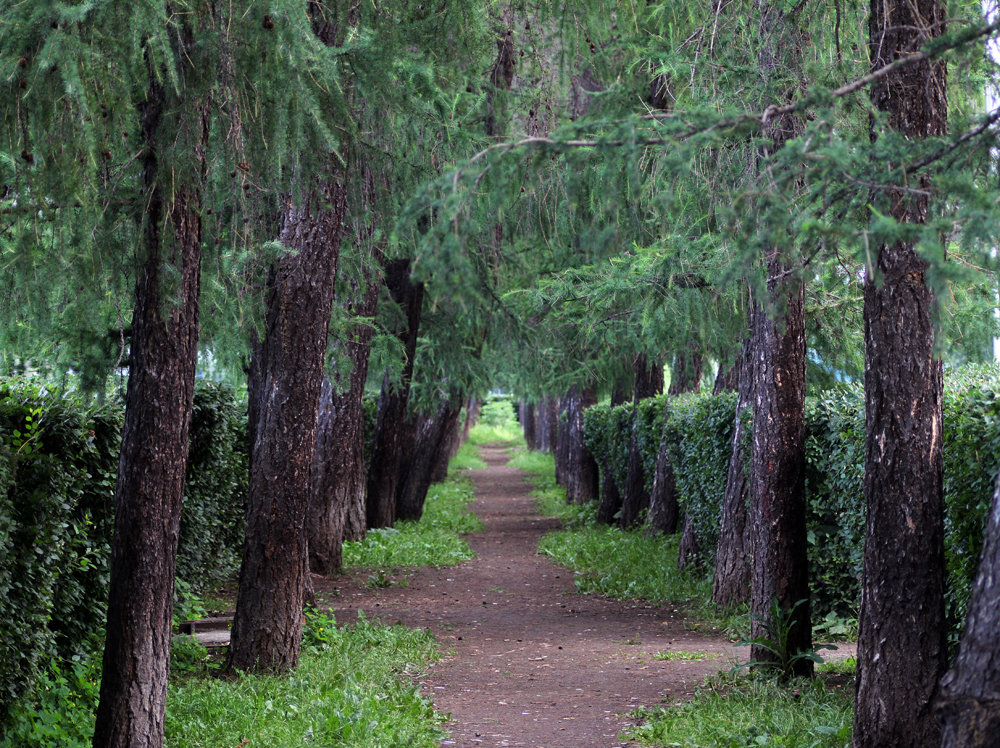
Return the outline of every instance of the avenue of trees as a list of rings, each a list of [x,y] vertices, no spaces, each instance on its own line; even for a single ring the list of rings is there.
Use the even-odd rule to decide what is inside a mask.
[[[648,493],[633,423],[623,485],[597,486],[610,467],[594,462],[582,440],[583,412],[601,399],[633,405],[661,392],[697,391],[704,381],[737,393],[713,597],[719,604],[748,599],[757,635],[767,630],[774,603],[794,619],[792,649],[812,647],[805,542],[804,396],[846,378],[865,382],[865,536],[854,745],[987,745],[996,725],[995,599],[997,508],[993,511],[960,655],[950,671],[945,637],[942,478],[942,365],[986,360],[995,326],[997,214],[996,120],[986,95],[996,79],[990,47],[999,31],[993,8],[959,0],[839,0],[833,4],[760,0],[542,4],[448,0],[439,4],[326,0],[155,0],[127,3],[11,2],[0,9],[0,228],[4,316],[0,353],[4,368],[77,381],[96,398],[127,368],[102,684],[94,746],[162,746],[176,554],[196,372],[214,373],[247,388],[250,492],[228,671],[284,671],[297,665],[310,574],[338,571],[342,541],[420,514],[427,487],[446,460],[475,397],[496,386],[520,396],[527,441],[556,455],[570,501],[598,499],[602,521],[682,532],[681,553],[693,552],[694,530],[671,502],[670,460],[658,457]],[[379,392],[372,453],[363,454],[365,390]]]

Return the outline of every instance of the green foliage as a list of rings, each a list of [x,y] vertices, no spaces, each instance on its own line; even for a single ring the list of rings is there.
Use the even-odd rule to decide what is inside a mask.
[[[238,570],[243,541],[249,474],[249,451],[247,447],[247,420],[245,403],[238,401],[233,391],[226,386],[202,382],[195,390],[185,488],[185,499],[180,530],[177,563],[177,575],[202,590],[232,577]]]
[[[516,405],[508,395],[491,395],[485,398],[481,408],[480,418],[470,431],[470,441],[475,445],[495,444],[514,445],[519,445],[524,443],[522,431],[516,417]]]
[[[844,385],[806,400],[806,482],[808,542],[812,615],[815,619],[830,615],[848,617],[855,615],[859,598],[865,528],[865,509],[863,491],[865,436],[865,424],[863,394],[860,385]]]
[[[863,554],[865,511],[863,491],[865,432],[863,393],[859,385],[841,385],[806,399],[806,482],[808,541],[813,614],[829,634],[838,639],[848,634],[856,624]],[[952,639],[956,640],[964,619],[965,602],[976,571],[987,512],[1000,462],[1000,385],[996,368],[980,366],[947,371],[944,404],[944,456],[949,619]],[[720,504],[724,491],[731,444],[735,394],[717,396],[686,395],[670,399],[666,421],[661,417],[665,395],[640,404],[638,430],[645,469],[655,464],[657,430],[664,427],[681,507],[692,515],[708,561],[714,558]],[[585,442],[599,460],[606,454],[620,478],[624,479],[632,406],[594,406],[585,412]]]
[[[572,530],[559,531],[545,535],[539,545],[539,552],[552,558],[557,564],[574,570],[576,590],[586,593],[595,593],[618,599],[645,599],[655,603],[688,603],[707,596],[709,591],[705,580],[679,571],[677,567],[677,537],[648,536],[641,531],[623,531],[617,528],[592,525]]]
[[[445,482],[431,485],[420,521],[399,521],[395,527],[372,530],[361,541],[348,541],[343,544],[343,560],[345,567],[383,568],[427,565],[437,567],[459,563],[474,557],[471,551],[460,535],[481,529],[483,523],[467,509],[474,497],[470,481],[459,475],[451,475]]]
[[[67,662],[86,655],[94,647],[93,632],[103,629],[108,586],[108,570],[122,412],[119,404],[93,405],[82,396],[54,390],[22,380],[7,380],[0,385],[0,498],[0,717],[52,663]],[[196,389],[191,451],[178,555],[178,601],[182,606],[197,602],[197,592],[235,571],[241,544],[247,474],[244,409],[229,390],[201,382]]]
[[[327,612],[307,612],[301,660],[297,669],[286,676],[242,675],[232,681],[209,678],[171,683],[167,706],[166,745],[188,748],[212,748],[239,744],[242,739],[277,748],[306,745],[397,746],[437,746],[447,734],[441,729],[442,720],[411,679],[437,656],[432,636],[425,630],[412,630],[398,625],[387,627],[360,617],[354,626],[339,626]]]
[[[206,675],[218,668],[218,663],[212,660],[206,647],[195,636],[184,634],[176,634],[172,636],[170,655],[170,673],[172,678],[187,678]]]
[[[449,473],[475,469],[483,469],[487,467],[486,463],[482,459],[479,455],[477,447],[471,440],[462,444],[456,454],[449,463],[448,467]]]
[[[787,746],[791,748],[843,748],[850,744],[853,716],[853,686],[820,678],[795,680],[787,686],[752,676],[748,677],[717,676],[698,689],[693,699],[663,707],[641,708],[630,715],[645,722],[628,731],[628,737],[639,740],[641,744],[680,746],[687,748],[744,748],[748,746]]]
[[[6,437],[0,445],[0,477],[7,483],[0,495],[0,685],[0,723],[6,710],[55,661],[69,661],[86,653],[92,644],[92,632],[103,627],[112,521],[112,511],[120,414],[111,408],[91,408],[76,399],[17,380],[0,383],[0,436]]]
[[[90,748],[94,729],[94,718],[99,696],[100,658],[94,655],[60,665],[53,661],[37,679],[30,690],[12,707],[5,724],[0,730],[0,748]]]
[[[678,500],[683,511],[692,518],[695,532],[701,546],[702,560],[709,569],[714,565],[722,500],[724,496],[729,463],[736,405],[736,393],[716,395],[685,395],[672,399],[665,428],[668,451],[674,471]]]
[[[773,598],[767,616],[750,616],[762,624],[763,631],[756,636],[742,638],[736,646],[754,646],[770,654],[772,659],[750,661],[739,666],[737,670],[749,667],[761,672],[765,677],[772,677],[787,683],[794,673],[797,663],[807,660],[817,663],[824,662],[817,650],[835,648],[829,645],[820,645],[813,649],[803,650],[792,650],[789,646],[789,639],[792,629],[796,624],[795,611],[799,606],[805,604],[807,600],[799,600],[786,610],[782,608],[777,598]]]

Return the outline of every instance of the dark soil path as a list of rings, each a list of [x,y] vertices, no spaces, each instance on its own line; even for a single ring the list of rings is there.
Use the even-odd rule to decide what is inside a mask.
[[[472,509],[484,521],[486,530],[466,536],[477,558],[456,567],[416,570],[407,575],[407,585],[365,590],[363,581],[342,577],[325,583],[317,578],[317,589],[342,622],[353,621],[359,608],[385,622],[428,628],[438,637],[445,655],[421,680],[423,690],[437,709],[451,714],[451,737],[444,746],[523,746],[551,748],[604,748],[621,745],[617,737],[628,722],[626,713],[638,706],[685,699],[707,675],[731,663],[734,652],[729,642],[687,630],[680,612],[634,602],[618,602],[574,592],[573,575],[535,553],[540,536],[558,526],[556,521],[538,516],[522,472],[505,466],[509,456],[502,448],[486,447],[482,454],[489,468],[470,472],[477,497]],[[706,652],[710,658],[692,661],[653,659],[655,652]]]

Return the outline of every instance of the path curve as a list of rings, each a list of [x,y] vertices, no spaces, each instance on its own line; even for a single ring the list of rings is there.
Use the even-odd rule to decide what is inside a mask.
[[[466,747],[521,746],[552,748],[607,748],[621,745],[617,737],[628,722],[625,714],[638,706],[685,699],[706,676],[731,663],[735,651],[727,641],[686,630],[681,613],[675,610],[575,593],[572,574],[536,553],[539,537],[558,527],[558,521],[538,516],[523,472],[507,467],[508,453],[498,446],[481,450],[487,469],[469,471],[476,497],[473,509],[485,524],[485,530],[465,536],[477,558],[459,565],[440,569],[420,568],[408,574],[408,585],[372,590],[344,577],[332,580],[339,588],[337,597],[327,599],[339,621],[353,621],[359,609],[386,622],[429,628],[438,638],[445,656],[420,679],[423,691],[439,710],[451,714],[451,738],[441,745]],[[708,652],[712,659],[691,661],[652,659],[655,652],[682,651]]]

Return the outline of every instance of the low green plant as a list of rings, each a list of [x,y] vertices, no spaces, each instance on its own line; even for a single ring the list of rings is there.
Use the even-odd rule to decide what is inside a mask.
[[[344,745],[364,747],[399,746],[436,747],[447,735],[441,727],[444,717],[436,713],[413,680],[437,655],[433,637],[426,630],[382,625],[360,616],[354,625],[341,626],[327,613],[312,611],[306,614],[301,661],[295,670],[281,676],[243,674],[233,681],[208,678],[171,684],[167,706],[166,745],[171,748],[214,748],[249,744],[280,748],[308,745]]]
[[[817,665],[816,670],[816,674],[830,674],[853,675],[856,673],[857,665],[856,657],[849,657],[839,660],[829,660]]]
[[[90,748],[94,729],[94,717],[99,695],[101,662],[98,656],[84,658],[61,666],[54,662],[38,677],[29,693],[11,707],[5,729],[0,732],[0,748]]]
[[[818,664],[823,662],[823,658],[818,654],[818,650],[835,648],[829,645],[821,644],[809,649],[797,650],[790,646],[790,635],[796,623],[795,612],[806,600],[799,600],[787,609],[782,608],[777,598],[773,598],[767,616],[752,615],[751,618],[760,622],[762,631],[759,635],[753,637],[747,636],[741,639],[736,646],[752,646],[769,653],[772,657],[760,660],[752,660],[737,666],[735,670],[749,667],[763,674],[775,677],[784,682],[792,677],[798,663],[808,660]]]
[[[680,650],[676,651],[659,651],[652,655],[653,660],[670,661],[700,661],[718,659],[720,655],[717,653],[713,653],[701,651],[695,651]]]
[[[385,568],[378,568],[369,575],[365,586],[369,588],[387,588],[393,584],[393,579],[390,573]]]
[[[201,676],[216,668],[218,664],[211,660],[207,649],[196,637],[186,634],[175,634],[172,638],[170,656],[170,672],[172,677],[184,677]]]
[[[460,535],[482,529],[482,522],[467,508],[474,498],[472,486],[468,479],[460,474],[452,474],[444,482],[432,485],[428,493],[423,515],[419,521],[404,521],[391,528],[383,528],[370,531],[363,540],[345,542],[343,546],[343,560],[346,567],[359,567],[385,570],[392,567],[419,566],[439,567],[463,562],[474,556],[467,543]]]
[[[779,686],[774,681],[752,675],[748,677],[716,675],[704,684],[690,701],[674,703],[666,707],[641,708],[629,715],[644,722],[626,733],[626,737],[648,745],[695,747],[742,748],[749,746],[781,746],[785,748],[844,748],[850,744],[853,714],[853,689],[838,682],[829,683],[822,679],[798,679],[786,686]]]
[[[488,466],[479,455],[477,446],[468,441],[461,445],[457,453],[451,460],[448,467],[449,474],[467,470],[473,470],[484,469]]]

